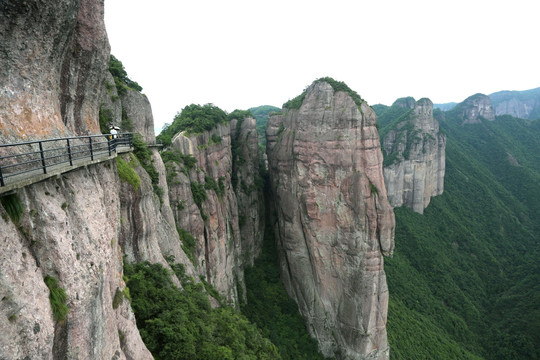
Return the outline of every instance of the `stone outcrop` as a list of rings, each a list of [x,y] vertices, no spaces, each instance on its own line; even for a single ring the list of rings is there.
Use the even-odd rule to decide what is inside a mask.
[[[141,134],[144,141],[151,144],[155,143],[154,121],[150,102],[146,96],[138,91],[126,87],[123,95],[118,94],[113,77],[108,70],[106,71],[104,83],[101,90],[100,105],[100,116],[104,118],[108,124],[120,127],[120,132],[135,132]]]
[[[188,258],[182,249],[182,243],[177,232],[173,215],[170,206],[167,183],[165,177],[165,168],[159,154],[154,149],[153,162],[161,178],[159,186],[163,188],[161,204],[158,196],[154,191],[149,175],[139,164],[137,158],[130,154],[122,156],[125,161],[131,164],[141,181],[140,189],[134,189],[131,184],[124,182],[120,183],[116,188],[119,192],[120,200],[120,228],[119,239],[126,261],[133,262],[149,261],[153,263],[161,263],[165,268],[169,266],[166,260],[167,257],[174,256],[175,262],[184,264],[188,275],[195,276],[196,272]]]
[[[433,103],[428,99],[421,99],[417,102],[413,102],[409,111],[404,113],[395,121],[391,122],[391,129],[383,129],[384,133],[382,141],[384,156],[384,177],[390,203],[394,207],[407,206],[418,213],[422,213],[429,203],[432,196],[441,195],[444,189],[445,161],[445,153],[446,137],[440,132],[438,121],[433,118]]]
[[[174,150],[197,161],[190,166],[186,161],[168,162],[169,194],[177,225],[181,230],[185,230],[195,238],[195,244],[191,256],[200,274],[223,295],[234,303],[238,302],[237,286],[243,286],[243,268],[240,260],[241,246],[237,199],[231,181],[233,160],[232,162],[230,123],[225,123],[208,132],[190,136],[185,133],[179,133],[172,140]]]
[[[103,2],[94,0],[66,0],[51,2],[36,0],[23,1],[7,0],[0,3],[0,36],[3,40],[0,44],[0,81],[2,88],[0,92],[0,124],[1,140],[9,142],[19,139],[43,138],[72,134],[98,133],[99,127],[95,120],[98,116],[100,92],[108,62],[110,49],[104,26],[103,13]]]
[[[131,129],[126,129],[128,130],[136,132],[142,135],[143,139],[148,143],[155,143],[154,122],[150,103],[147,96],[135,90],[127,89],[125,94],[121,96],[121,103],[125,113],[126,120],[123,120],[131,125]],[[121,121],[119,125],[123,125]]]
[[[361,99],[358,104],[346,91],[335,91],[328,82],[319,80],[312,84],[300,98],[301,106],[297,109],[283,109],[283,113],[269,117],[267,132],[267,148],[270,176],[277,219],[275,225],[282,278],[289,294],[298,303],[300,311],[306,320],[309,331],[318,341],[321,352],[326,356],[336,356],[341,359],[387,359],[389,350],[386,333],[388,293],[383,265],[383,254],[391,254],[393,250],[394,214],[387,199],[382,170],[382,156],[374,111]]]
[[[462,124],[469,124],[480,123],[482,118],[489,121],[495,121],[495,112],[492,106],[490,98],[488,96],[481,94],[476,94],[469,97],[453,109],[451,111],[456,113],[458,117],[462,119]]]

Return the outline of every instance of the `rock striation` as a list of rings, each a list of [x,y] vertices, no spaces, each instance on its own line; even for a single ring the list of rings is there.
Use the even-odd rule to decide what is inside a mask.
[[[188,232],[195,240],[190,255],[199,275],[204,278],[229,300],[236,304],[245,297],[243,267],[252,263],[262,247],[263,228],[261,207],[263,206],[259,190],[255,182],[258,167],[257,144],[257,134],[254,120],[250,117],[217,125],[215,129],[199,134],[178,133],[172,140],[172,155],[166,163],[170,200],[176,223],[181,233]]]
[[[387,199],[382,170],[382,156],[374,111],[362,99],[353,99],[348,91],[336,91],[326,79],[314,82],[300,97],[291,101],[298,105],[298,109],[284,108],[282,114],[271,115],[267,130],[267,149],[271,184],[276,215],[275,226],[282,278],[289,294],[297,303],[312,336],[317,339],[321,352],[326,356],[335,356],[341,359],[388,359],[389,353],[386,332],[388,293],[383,264],[383,255],[393,254],[394,214]]]
[[[119,304],[113,305],[115,294],[124,290],[122,250],[119,245],[120,197],[116,190],[119,186],[115,167],[98,165],[70,172],[56,179],[52,179],[23,188],[16,195],[22,204],[22,219],[18,222],[11,221],[2,207],[0,207],[0,241],[2,245],[0,281],[0,317],[11,320],[0,323],[0,357],[9,359],[24,358],[54,359],[61,358],[95,359],[104,358],[124,359],[129,358],[148,359],[152,358],[141,339],[128,301],[122,299]],[[69,311],[65,320],[55,321],[49,300],[49,290],[43,281],[45,276],[52,276],[66,292]]]
[[[408,108],[398,118],[391,121],[389,125],[381,131],[382,136],[383,152],[385,157],[383,173],[390,203],[394,207],[407,206],[416,212],[422,213],[429,204],[431,197],[442,194],[444,189],[445,161],[445,154],[446,136],[440,132],[438,121],[433,116],[433,103],[428,99],[420,99],[417,103],[413,100]]]

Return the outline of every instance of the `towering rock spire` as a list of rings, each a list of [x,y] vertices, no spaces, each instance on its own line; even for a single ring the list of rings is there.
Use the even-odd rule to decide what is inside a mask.
[[[315,82],[299,97],[289,102],[281,114],[270,117],[267,132],[267,144],[270,175],[277,218],[275,224],[282,278],[289,293],[296,301],[311,333],[318,341],[321,352],[326,356],[337,356],[343,359],[387,359],[389,351],[386,332],[388,292],[383,265],[383,254],[391,254],[394,246],[394,215],[387,199],[382,170],[382,156],[374,111],[355,93],[344,84],[325,78]]]
[[[384,165],[384,177],[388,192],[388,198],[392,207],[407,206],[418,213],[422,213],[430,201],[431,197],[442,194],[444,187],[446,137],[439,130],[439,122],[433,118],[433,103],[428,99],[424,98],[412,103],[411,109],[390,123],[387,128],[383,129],[383,148],[385,156]]]

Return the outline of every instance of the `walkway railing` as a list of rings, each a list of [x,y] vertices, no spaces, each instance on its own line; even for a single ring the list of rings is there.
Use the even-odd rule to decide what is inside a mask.
[[[19,179],[25,177],[23,174],[30,176],[36,173],[40,173],[47,174],[47,171],[53,167],[66,166],[74,167],[74,162],[79,162],[83,159],[87,159],[91,161],[100,157],[111,156],[116,153],[117,149],[124,147],[133,148],[133,133],[122,133],[115,139],[109,134],[59,138],[11,144],[0,144],[0,186],[6,186],[10,179],[15,178]]]

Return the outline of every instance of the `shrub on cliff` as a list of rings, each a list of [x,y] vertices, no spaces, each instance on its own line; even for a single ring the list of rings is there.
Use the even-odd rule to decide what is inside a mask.
[[[126,93],[128,88],[140,92],[142,91],[142,87],[136,82],[130,79],[127,74],[122,63],[116,58],[111,54],[110,57],[109,70],[112,75],[114,79],[118,94],[122,95]]]
[[[49,289],[50,292],[49,297],[50,303],[52,310],[54,319],[57,321],[63,321],[67,316],[69,310],[66,304],[67,300],[67,296],[64,289],[59,286],[57,279],[56,279],[48,275],[44,279],[45,283]]]
[[[179,113],[175,117],[172,124],[164,127],[161,133],[157,136],[157,140],[162,141],[164,145],[170,145],[172,137],[179,132],[185,131],[189,134],[201,133],[213,129],[219,124],[227,121],[227,114],[220,108],[211,104],[200,105],[196,104],[192,104],[187,106]]]
[[[24,206],[22,202],[17,194],[8,194],[0,197],[0,201],[2,205],[13,222],[14,224],[18,224],[24,210]]]
[[[139,188],[141,183],[141,179],[131,166],[125,161],[120,157],[116,157],[116,161],[118,174],[121,180],[128,183],[133,187],[134,191],[137,191]]]

